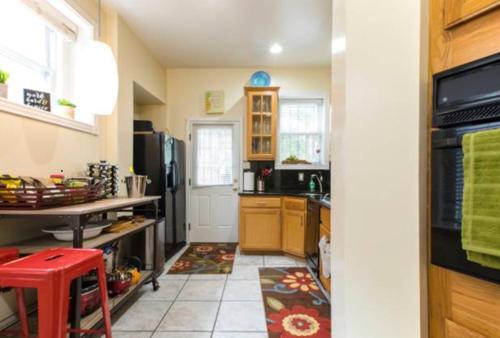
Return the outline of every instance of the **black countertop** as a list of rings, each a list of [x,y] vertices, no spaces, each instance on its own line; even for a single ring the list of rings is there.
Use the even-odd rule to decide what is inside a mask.
[[[306,198],[311,202],[319,204],[324,207],[331,208],[331,202],[329,201],[322,200],[322,197],[328,193],[319,194],[321,193],[310,193],[302,191],[294,190],[267,190],[263,192],[255,191],[240,191],[239,194],[241,196],[283,196],[302,197]]]

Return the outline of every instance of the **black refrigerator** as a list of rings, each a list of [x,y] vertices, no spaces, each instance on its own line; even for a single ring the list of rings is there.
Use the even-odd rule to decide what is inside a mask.
[[[165,218],[165,255],[167,259],[174,255],[181,248],[186,244],[186,190],[185,186],[186,182],[185,177],[185,143],[179,140],[160,132],[140,132],[134,134],[134,147],[133,162],[135,173],[139,175],[147,175],[151,182],[146,189],[146,195],[158,195],[162,197],[159,203],[159,216]]]

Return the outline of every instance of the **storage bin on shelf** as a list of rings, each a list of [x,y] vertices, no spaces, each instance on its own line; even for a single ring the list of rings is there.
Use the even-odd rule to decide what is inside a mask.
[[[65,187],[45,188],[38,188],[22,186],[14,188],[4,184],[0,184],[0,209],[27,209],[31,210],[70,205],[90,202],[98,199],[100,187],[96,186],[69,188]]]

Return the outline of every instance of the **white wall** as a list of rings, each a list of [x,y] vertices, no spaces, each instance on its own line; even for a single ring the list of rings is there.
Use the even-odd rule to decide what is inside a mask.
[[[337,338],[415,338],[426,335],[425,214],[425,169],[425,145],[426,45],[421,45],[421,40],[425,42],[427,25],[425,18],[427,11],[419,0],[391,0],[374,3],[368,0],[334,0],[333,5],[333,39],[334,43],[332,96],[333,108],[333,168],[332,173],[333,191],[332,232],[333,254],[333,335]]]
[[[225,94],[225,101],[226,113],[219,118],[243,118],[246,110],[246,99],[244,93],[244,86],[248,85],[248,80],[257,69],[167,69],[167,95],[168,117],[167,125],[170,132],[174,137],[185,139],[187,119],[210,117],[204,113],[204,93],[209,90],[223,90]],[[316,69],[267,69],[272,79],[272,84],[280,87],[280,95],[292,95],[296,93],[323,93],[329,97],[331,76],[330,69],[320,68]]]

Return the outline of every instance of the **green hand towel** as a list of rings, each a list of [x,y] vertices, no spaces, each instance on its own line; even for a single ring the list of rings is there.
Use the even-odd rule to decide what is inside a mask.
[[[480,132],[464,135],[462,143],[464,158],[464,187],[462,215],[462,248],[467,251],[467,259],[487,267],[500,269],[500,129]]]

